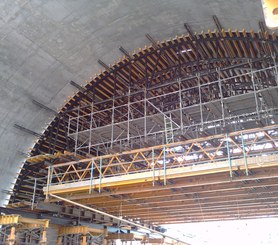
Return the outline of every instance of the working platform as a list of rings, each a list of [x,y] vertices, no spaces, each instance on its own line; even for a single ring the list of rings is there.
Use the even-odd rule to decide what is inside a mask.
[[[278,216],[277,209],[278,189],[277,185],[278,169],[278,153],[277,149],[278,125],[273,125],[268,127],[239,131],[227,134],[222,134],[163,145],[84,159],[53,165],[48,168],[48,181],[43,190],[49,202],[60,201],[50,196],[53,194],[106,212],[118,216],[153,224],[181,223],[196,221],[239,219]]]

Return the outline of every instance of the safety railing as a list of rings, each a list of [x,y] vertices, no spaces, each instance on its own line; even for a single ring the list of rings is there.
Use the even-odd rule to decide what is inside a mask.
[[[53,165],[48,168],[48,172],[47,189],[51,186],[77,182],[98,180],[100,189],[102,181],[106,178],[133,174],[154,171],[158,170],[163,172],[163,176],[164,184],[166,184],[167,174],[167,170],[177,168],[208,163],[215,163],[227,160],[231,178],[233,174],[232,167],[237,165],[237,159],[243,159],[244,162],[245,174],[248,175],[248,162],[250,158],[269,155],[278,153],[278,125],[273,125],[263,128],[259,128],[211,136],[163,145],[156,146],[106,155],[70,162]]]

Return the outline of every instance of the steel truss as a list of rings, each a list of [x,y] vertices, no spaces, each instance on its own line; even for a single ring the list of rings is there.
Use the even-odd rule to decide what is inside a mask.
[[[89,158],[76,161],[53,165],[48,168],[48,177],[47,186],[43,189],[47,196],[49,192],[57,193],[60,189],[60,193],[70,192],[75,190],[75,184],[80,183],[86,185],[86,190],[90,193],[96,189],[101,192],[103,187],[107,186],[111,186],[117,182],[117,177],[128,176],[128,183],[136,182],[135,178],[136,174],[141,174],[144,176],[143,181],[153,181],[154,186],[158,180],[162,180],[165,186],[171,173],[179,170],[191,166],[208,166],[206,171],[210,171],[219,165],[229,168],[231,179],[233,176],[233,168],[239,167],[245,169],[245,175],[249,174],[248,166],[251,164],[258,164],[271,158],[275,157],[277,153],[278,125],[273,125],[262,128],[258,128],[234,132],[227,134],[222,134],[205,137],[162,145],[117,153]],[[73,187],[66,190],[66,185]],[[109,180],[110,178],[112,182],[105,182]]]
[[[278,96],[277,75],[277,65],[257,70],[253,69],[250,62],[250,71],[242,74],[222,79],[218,72],[218,80],[202,84],[198,75],[195,80],[195,86],[185,87],[187,80],[179,79],[171,82],[176,89],[170,92],[166,92],[159,87],[140,91],[132,94],[129,89],[127,94],[120,100],[125,102],[120,104],[117,98],[107,101],[100,110],[94,110],[94,103],[89,107],[90,113],[84,114],[79,106],[75,109],[77,116],[69,116],[68,127],[68,136],[75,141],[75,153],[90,153],[97,149],[97,154],[104,152],[108,153],[154,145],[164,144],[169,130],[164,127],[166,119],[172,123],[171,129],[176,142],[184,138],[193,138],[200,137],[205,132],[209,134],[216,134],[224,131],[233,131],[251,127],[257,124],[269,125],[277,123],[278,100],[274,99]],[[264,73],[269,73],[276,78],[276,85],[270,85],[261,79]],[[250,84],[245,78],[250,78]]]

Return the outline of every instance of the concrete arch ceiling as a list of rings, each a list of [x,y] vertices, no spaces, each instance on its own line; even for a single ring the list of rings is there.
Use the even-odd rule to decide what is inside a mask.
[[[193,107],[199,103],[198,97],[193,97],[199,93],[197,85],[201,83],[202,102],[216,103],[221,92],[217,83],[218,79],[223,79],[223,95],[226,100],[234,96],[248,96],[254,89],[250,73],[246,77],[246,71],[254,70],[255,72],[274,65],[278,41],[275,34],[232,31],[211,32],[193,35],[189,30],[190,34],[163,42],[155,42],[151,45],[132,54],[127,53],[120,61],[109,67],[103,64],[107,68],[103,72],[97,75],[83,87],[72,83],[80,90],[65,105],[50,124],[31,151],[31,155],[40,160],[28,159],[15,185],[13,201],[28,200],[31,193],[28,194],[28,188],[32,190],[32,182],[27,178],[32,177],[38,178],[47,176],[46,165],[37,164],[48,158],[39,154],[54,154],[66,152],[76,152],[78,155],[67,153],[50,161],[52,165],[62,161],[68,161],[110,153],[156,145],[164,144],[164,134],[160,133],[162,137],[153,139],[152,135],[146,135],[142,141],[143,133],[138,136],[130,128],[130,136],[141,140],[128,140],[119,133],[110,141],[109,127],[113,113],[111,107],[116,106],[114,123],[119,125],[127,119],[127,109],[123,105],[133,101],[133,119],[140,121],[144,112],[144,105],[140,101],[144,99],[145,91],[155,107],[166,113],[171,112],[173,121],[181,121],[175,113],[175,108],[178,108],[179,100],[165,95],[178,90],[180,85],[185,96],[183,100],[186,104],[184,108]],[[183,127],[188,127],[186,133],[182,131],[175,134],[176,140],[181,140],[221,133],[223,132],[223,127],[210,128],[214,123],[208,120],[201,131],[196,128],[190,129],[200,115],[193,111],[189,112],[185,109],[183,114],[189,116]],[[269,104],[266,94],[262,94],[263,99],[272,109],[269,119],[266,115],[260,120],[253,116],[244,115],[244,119],[237,126],[241,129],[248,129],[260,126],[266,126],[277,121],[278,100],[272,98],[275,104]],[[261,79],[257,86],[276,90],[277,83],[275,73],[270,70],[265,70],[256,75]],[[255,110],[254,96],[251,96],[251,107],[245,99],[245,105],[239,110],[240,104],[227,109],[231,115],[240,110],[248,112]],[[90,115],[92,108],[98,121],[93,133],[90,146],[87,141],[88,134],[83,133],[90,129],[93,123]],[[152,107],[148,106],[148,113],[153,119],[153,126],[163,126],[163,122],[159,121],[160,113]],[[205,108],[212,111],[216,120],[221,114],[217,115],[217,105],[211,107],[208,103]],[[78,140],[83,147],[77,149],[75,134],[77,128],[81,131]],[[237,130],[228,121],[224,132],[230,132]],[[137,127],[138,131],[143,132],[143,120]],[[161,106],[161,99],[153,97],[163,95],[163,106]],[[116,139],[121,137],[124,146]],[[233,76],[243,75],[239,80]],[[104,138],[109,141],[99,144]],[[242,112],[238,112],[236,116],[241,117]],[[230,103],[225,103],[226,107],[231,107]],[[102,135],[102,139],[97,139],[98,135]],[[127,129],[123,123],[120,127]],[[267,95],[273,98],[273,93]]]
[[[223,28],[254,29],[255,38],[262,38],[257,33],[260,29],[258,23],[263,19],[263,15],[260,1],[244,1],[244,3],[236,1],[172,1],[92,1],[86,0],[78,1],[17,1],[2,1],[0,5],[1,11],[0,16],[1,86],[2,103],[1,108],[1,173],[0,184],[1,188],[0,199],[2,204],[7,202],[8,196],[7,190],[11,190],[12,185],[16,180],[21,166],[25,159],[28,148],[32,147],[32,154],[39,153],[47,134],[56,121],[53,111],[41,107],[41,103],[56,112],[55,108],[66,108],[82,93],[69,83],[72,79],[82,86],[87,78],[98,72],[101,67],[97,61],[99,59],[108,63],[122,56],[117,47],[122,46],[128,51],[151,44],[144,34],[148,33],[157,40],[162,40],[188,33],[183,24],[188,23],[193,32],[217,28],[212,18],[213,14],[218,17]],[[255,51],[255,57],[250,52],[250,58],[261,58],[265,55],[270,57],[270,50],[265,50],[260,54]],[[275,45],[277,40],[273,35],[267,36],[262,39],[271,39],[272,52],[277,52]],[[25,165],[19,180],[26,177],[29,166]],[[234,64],[232,57],[223,62],[223,66]],[[65,100],[77,92],[76,96],[64,106]],[[48,130],[44,132],[45,124],[49,124]],[[124,66],[127,59],[117,65]],[[107,71],[98,77],[107,76]],[[89,90],[91,82],[84,88]],[[33,146],[39,135],[40,140]],[[22,127],[15,128],[14,123]],[[246,33],[251,38],[253,33]],[[151,53],[155,47],[150,47]],[[258,60],[258,66],[262,64]],[[36,131],[37,135],[31,134]],[[217,60],[212,63],[217,64]],[[17,190],[20,185],[16,185]]]

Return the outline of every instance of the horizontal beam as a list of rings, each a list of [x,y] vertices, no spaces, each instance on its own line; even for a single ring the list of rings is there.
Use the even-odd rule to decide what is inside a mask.
[[[140,185],[140,188],[136,188],[136,186],[128,186],[128,188],[124,186],[120,188],[111,188],[109,192],[92,192],[92,194],[85,193],[81,194],[77,194],[73,196],[65,195],[65,197],[71,200],[81,200],[85,203],[90,201],[91,199],[95,201],[95,203],[102,202],[109,203],[111,196],[120,197],[117,199],[113,198],[112,201],[119,200],[123,201],[132,199],[133,200],[144,198],[171,196],[180,195],[178,194],[190,195],[196,193],[214,193],[218,192],[225,193],[230,191],[241,190],[248,190],[251,188],[258,188],[263,187],[278,186],[278,183],[273,172],[272,178],[266,179],[262,181],[258,182],[256,178],[248,179],[249,182],[243,183],[244,179],[239,179],[242,181],[236,181],[237,179],[243,177],[234,177],[232,181],[227,181],[227,177],[226,173],[222,174],[206,176],[207,181],[199,177],[195,178],[189,178],[186,183],[175,179],[175,183],[170,183],[166,186],[160,186],[158,182],[153,186],[146,182],[145,185]],[[213,182],[213,178],[215,180],[219,179],[220,182]]]
[[[97,235],[102,234],[105,232],[105,229],[99,229],[93,228],[86,226],[67,226],[65,227],[60,227],[58,233],[59,236],[69,235],[76,234],[83,234],[85,235],[90,233],[91,234]]]
[[[263,200],[268,200],[277,201],[278,197],[277,196],[273,196],[273,194],[269,194],[269,195],[262,196],[258,196],[254,195],[249,198],[248,197],[239,199],[232,198],[228,199],[224,199],[222,200],[218,199],[215,201],[211,201],[201,202],[196,198],[195,203],[189,202],[185,200],[175,201],[169,201],[171,202],[161,204],[153,205],[146,203],[146,205],[139,206],[130,206],[123,209],[122,212],[125,214],[131,211],[132,212],[133,211],[135,207],[140,211],[146,210],[144,211],[148,212],[151,212],[155,210],[164,209],[170,209],[170,208],[174,209],[178,207],[184,207],[184,205],[188,205],[188,209],[190,207],[196,207],[196,203],[197,204],[204,206],[215,205],[216,203],[221,204],[230,204],[235,203],[235,199],[238,204],[243,203],[255,202],[255,201],[259,202]],[[105,209],[106,211],[111,212],[116,209],[112,207],[111,207]]]
[[[115,240],[119,239],[123,241],[139,241],[147,243],[149,243],[154,244],[152,243],[163,244],[164,242],[164,238],[151,238],[144,235],[137,235],[133,233],[111,233],[106,236],[105,239],[108,240]]]
[[[273,214],[269,215],[263,214],[253,214],[251,215],[239,216],[213,217],[208,218],[204,219],[205,218],[199,218],[187,220],[182,220],[172,221],[172,224],[177,224],[192,223],[204,222],[223,221],[240,220],[257,219],[274,218],[278,218],[278,214]],[[163,225],[170,224],[169,221],[163,221],[159,222],[159,225]],[[155,223],[158,224],[158,222]]]
[[[35,219],[23,217],[19,215],[1,215],[0,218],[0,225],[16,225],[27,224],[31,224],[40,226],[44,228],[48,228],[49,224],[49,220],[43,219]]]
[[[277,197],[276,200],[266,202],[262,205],[259,205],[260,201],[250,206],[248,202],[244,207],[241,202],[237,202],[235,201],[231,203],[228,207],[218,208],[219,207],[213,208],[207,208],[200,203],[199,209],[182,209],[181,205],[179,210],[174,206],[171,211],[171,208],[166,209],[163,211],[157,211],[155,212],[151,210],[145,212],[145,214],[140,214],[140,209],[138,214],[132,214],[134,215],[127,214],[123,212],[124,217],[132,218],[136,218],[140,217],[140,220],[150,219],[151,221],[153,218],[170,217],[179,217],[183,216],[184,217],[188,216],[193,217],[199,216],[201,212],[203,216],[210,215],[223,215],[249,212],[254,214],[262,210],[269,211],[270,213],[278,209],[277,201]]]
[[[179,200],[183,200],[186,198],[187,200],[194,199],[197,193],[198,195],[198,200],[202,201],[210,199],[231,197],[231,198],[235,197],[239,198],[253,193],[259,195],[267,193],[274,193],[272,194],[278,193],[278,185],[269,187],[264,186],[264,181],[261,185],[257,185],[257,187],[253,187],[249,184],[249,188],[244,188],[244,186],[240,187],[237,189],[229,189],[224,192],[220,190],[214,190],[210,192],[199,192],[193,191],[188,193],[188,192],[182,190],[176,191],[171,191],[167,194],[161,195],[145,196],[141,198],[135,198],[134,196],[130,196],[127,198],[123,198],[120,196],[117,198],[109,197],[98,200],[98,198],[85,199],[78,201],[83,204],[101,205],[105,202],[107,207],[112,206],[134,204],[138,205],[142,204],[147,203],[155,204],[155,202],[163,203],[163,202],[171,200],[175,201]],[[254,186],[256,184],[253,182]]]
[[[220,220],[227,218],[241,219],[241,217],[253,217],[257,215],[260,216],[265,216],[265,218],[270,218],[273,216],[277,216],[278,212],[276,211],[264,210],[260,211],[259,209],[256,213],[252,213],[247,211],[246,212],[236,213],[218,214],[204,214],[201,212],[197,215],[193,216],[187,215],[188,216],[182,215],[178,216],[160,217],[155,218],[145,219],[146,222],[152,222],[155,224],[161,224],[161,222],[166,221],[174,223],[176,221],[192,222],[192,220],[197,219],[201,220],[212,219],[216,218]]]

